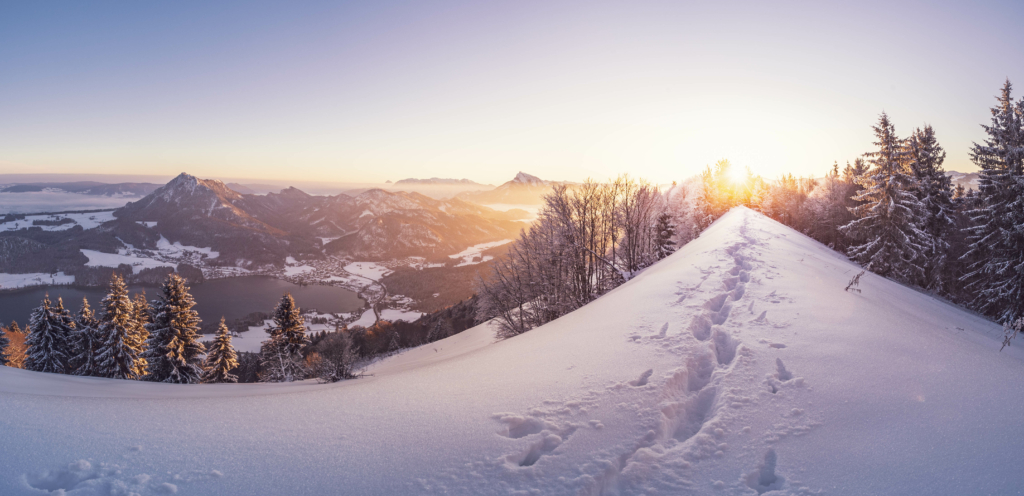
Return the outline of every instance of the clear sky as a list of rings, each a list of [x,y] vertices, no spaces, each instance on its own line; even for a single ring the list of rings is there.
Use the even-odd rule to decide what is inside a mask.
[[[805,1],[694,2],[424,1],[396,2],[0,1],[0,173],[76,173],[173,174],[183,171],[206,177],[376,182],[412,177],[454,177],[499,184],[521,170],[549,179],[605,178],[624,172],[661,182],[685,178],[723,157],[771,178],[783,172],[820,175],[835,161],[851,160],[871,147],[871,126],[884,109],[901,135],[930,122],[948,153],[946,169],[974,171],[967,154],[971,142],[980,140],[995,95],[1007,76],[1024,96],[1024,1],[983,2]]]

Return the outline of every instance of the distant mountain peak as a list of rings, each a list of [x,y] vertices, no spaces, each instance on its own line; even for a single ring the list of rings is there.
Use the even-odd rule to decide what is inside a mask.
[[[547,182],[535,176],[520,171],[511,182],[526,184],[537,185],[542,185]]]

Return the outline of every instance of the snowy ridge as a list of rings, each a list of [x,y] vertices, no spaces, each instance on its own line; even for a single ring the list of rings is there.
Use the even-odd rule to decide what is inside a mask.
[[[862,277],[859,294],[842,290],[859,268],[811,239],[747,209],[737,207],[676,253],[588,306],[520,336],[495,343],[483,326],[378,362],[361,379],[334,384],[180,386],[37,374],[0,367],[0,418],[7,419],[6,441],[25,450],[5,450],[0,467],[1,494],[39,494],[34,488],[88,495],[124,486],[140,494],[160,494],[169,483],[181,494],[334,493],[342,486],[347,494],[538,494],[563,495],[718,494],[1015,494],[1024,483],[1015,455],[1024,452],[1024,427],[1017,418],[1024,407],[1024,354],[1018,346],[999,352],[1000,327],[941,301],[871,274]],[[269,446],[286,457],[252,457]]]

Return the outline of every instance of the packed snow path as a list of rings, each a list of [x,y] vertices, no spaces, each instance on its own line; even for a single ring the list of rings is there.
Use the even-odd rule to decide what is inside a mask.
[[[0,494],[40,494],[62,490],[69,494],[541,494],[594,495],[671,494],[1019,494],[1024,483],[1018,455],[1024,452],[1024,362],[1020,343],[999,353],[1000,327],[914,290],[867,273],[857,294],[842,290],[860,269],[811,239],[742,207],[727,214],[695,241],[591,305],[517,338],[494,343],[488,324],[379,362],[369,372],[374,376],[332,385],[302,384],[181,386],[39,374],[0,367],[0,415],[4,444],[0,462]]]

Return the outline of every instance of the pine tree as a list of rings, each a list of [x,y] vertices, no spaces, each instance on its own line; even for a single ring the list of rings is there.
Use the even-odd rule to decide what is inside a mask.
[[[200,320],[196,311],[191,309],[195,303],[184,280],[176,274],[170,274],[162,287],[160,297],[155,301],[153,322],[147,325],[149,338],[147,351],[145,357],[148,363],[149,381],[189,384],[199,383],[203,375],[202,358],[205,348],[199,341],[199,328]]]
[[[979,185],[979,206],[970,212],[973,225],[969,230],[970,249],[960,260],[971,261],[971,269],[962,279],[968,282],[968,287],[977,292],[973,305],[986,314],[996,317],[1003,324],[1011,324],[1024,315],[1024,170],[1024,101],[1015,104],[1012,98],[1012,85],[1007,79],[997,99],[997,105],[991,109],[991,125],[983,126],[988,136],[983,144],[974,144],[971,149],[971,160],[982,169]]]
[[[309,340],[305,335],[305,326],[299,310],[290,294],[286,293],[275,309],[273,317],[274,325],[268,330],[272,338],[265,342],[261,348],[261,362],[263,373],[261,379],[265,382],[287,382],[304,378],[304,369],[301,353],[303,347],[309,344]]]
[[[917,183],[916,195],[923,207],[921,229],[928,237],[930,246],[925,251],[926,286],[941,290],[947,283],[940,275],[945,263],[949,245],[946,240],[955,225],[951,181],[942,167],[946,154],[938,143],[931,125],[927,125],[922,129],[916,129],[907,143],[910,169]]]
[[[127,288],[122,277],[116,274],[111,279],[109,293],[101,302],[105,312],[99,324],[99,333],[100,341],[96,356],[97,376],[121,379],[138,379],[146,373],[146,359],[141,356],[144,344],[138,340],[133,304],[129,298]]]
[[[663,259],[672,254],[675,250],[675,243],[672,239],[675,235],[675,226],[672,224],[670,215],[665,211],[658,216],[655,229],[656,229],[655,243],[656,247],[656,256],[658,260]]]
[[[26,339],[27,350],[25,364],[26,370],[55,373],[67,373],[71,353],[70,346],[70,334],[75,331],[73,320],[59,298],[56,306],[52,305],[47,294],[42,303],[31,314],[29,326],[29,334]]]
[[[238,366],[237,355],[231,343],[232,339],[231,334],[226,325],[223,316],[220,322],[215,340],[207,354],[203,383],[237,383],[237,376],[229,372]]]
[[[147,343],[149,335],[147,325],[153,322],[152,308],[146,299],[145,290],[134,295],[133,302],[134,319],[137,325],[136,330],[138,342]]]
[[[93,376],[97,374],[96,354],[100,341],[100,337],[98,333],[98,321],[86,298],[83,297],[82,305],[75,317],[75,331],[71,336],[71,346],[73,353],[70,363],[70,371],[76,375],[87,376]]]
[[[7,366],[10,362],[10,358],[8,350],[10,346],[10,341],[7,335],[8,328],[4,326],[0,326],[0,365]]]
[[[849,249],[850,256],[867,269],[884,276],[906,281],[919,281],[924,277],[923,256],[931,247],[927,237],[920,229],[920,218],[923,207],[911,191],[916,187],[913,178],[906,174],[907,156],[903,142],[896,136],[894,127],[883,111],[877,125],[873,127],[877,140],[878,151],[867,153],[873,168],[857,180],[862,188],[853,200],[866,202],[850,209],[858,218],[840,229],[856,241]]]

